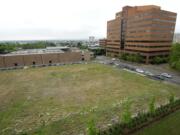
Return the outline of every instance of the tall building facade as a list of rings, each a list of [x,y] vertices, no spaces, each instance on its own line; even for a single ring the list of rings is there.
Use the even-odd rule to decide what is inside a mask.
[[[115,57],[121,55],[122,53],[135,54],[139,54],[144,58],[144,62],[148,63],[151,62],[151,59],[156,56],[160,56],[165,57],[169,55],[174,33],[177,14],[169,11],[162,10],[161,7],[153,5],[149,5],[147,6],[137,6],[133,7],[127,6],[123,7],[122,11],[117,13],[116,14],[115,19],[111,20],[107,22],[107,28],[106,51],[106,55],[109,56]]]

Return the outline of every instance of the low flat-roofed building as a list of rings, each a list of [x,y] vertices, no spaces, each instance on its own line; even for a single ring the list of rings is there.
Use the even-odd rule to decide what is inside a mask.
[[[68,48],[68,51],[64,51],[59,48],[57,49],[53,48],[50,48],[46,49],[32,49],[16,51],[11,53],[0,55],[0,68],[19,67],[27,66],[44,65],[48,65],[62,63],[66,64],[67,63],[80,62],[78,61],[87,60],[85,61],[91,60],[91,54],[90,52],[82,51],[78,49],[73,48],[73,49]],[[67,48],[62,48],[65,49]]]

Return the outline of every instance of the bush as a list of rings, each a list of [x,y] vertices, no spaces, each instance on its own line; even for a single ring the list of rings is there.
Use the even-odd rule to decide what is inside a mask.
[[[170,56],[170,60],[169,63],[171,67],[179,71],[180,71],[180,44],[176,43],[178,44],[173,44],[172,47]]]
[[[88,123],[87,134],[90,135],[97,135],[97,131],[94,120],[92,120]]]
[[[174,94],[172,92],[169,97],[169,102],[170,104],[174,103],[175,99]]]
[[[154,97],[150,100],[149,107],[149,111],[152,116],[155,112],[155,97]]]
[[[128,99],[123,105],[122,119],[122,122],[127,123],[129,123],[131,120],[131,110],[130,112],[131,103]]]
[[[116,135],[127,134],[130,132],[139,128],[143,126],[143,124],[151,123],[153,121],[151,120],[156,120],[156,118],[160,118],[163,116],[165,116],[170,113],[175,109],[179,108],[180,106],[180,99],[176,100],[175,101],[174,96],[172,93],[169,98],[170,103],[169,103],[165,105],[161,105],[159,108],[155,109],[155,97],[151,98],[150,102],[149,103],[149,111],[145,113],[140,112],[136,117],[132,118],[131,119],[131,114],[130,109],[131,103],[128,99],[123,105],[123,112],[124,110],[123,117],[123,121],[120,123],[112,125],[113,126],[109,128],[105,131],[99,131],[98,135]],[[95,134],[90,134],[93,135]],[[140,127],[138,127],[139,125]],[[90,135],[89,133],[88,135]]]
[[[166,57],[155,56],[152,60],[152,64],[158,64],[167,63],[169,59],[170,58]]]
[[[125,60],[127,60],[127,58],[128,54],[126,53],[122,53],[124,54],[120,54],[122,55],[118,58]]]
[[[143,57],[139,54],[131,54],[123,53],[122,55],[121,53],[120,59],[121,59],[133,62],[140,62],[138,63],[143,62]]]

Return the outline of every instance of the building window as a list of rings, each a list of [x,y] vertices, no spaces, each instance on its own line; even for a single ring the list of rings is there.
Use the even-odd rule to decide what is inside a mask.
[[[18,63],[14,63],[14,66],[18,66]]]
[[[50,59],[49,64],[52,64],[52,61]]]

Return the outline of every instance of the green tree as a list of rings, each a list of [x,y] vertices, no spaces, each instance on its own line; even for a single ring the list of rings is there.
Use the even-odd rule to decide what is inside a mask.
[[[177,44],[173,44],[172,47],[170,56],[170,60],[169,63],[171,67],[179,71],[180,71],[180,45],[178,42]]]
[[[143,57],[139,54],[130,54],[125,53],[121,54],[122,55],[118,58],[125,60],[133,62],[139,62],[137,63],[143,62]]]

